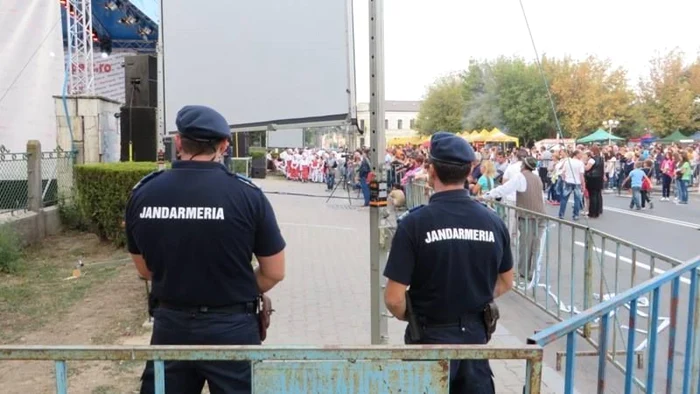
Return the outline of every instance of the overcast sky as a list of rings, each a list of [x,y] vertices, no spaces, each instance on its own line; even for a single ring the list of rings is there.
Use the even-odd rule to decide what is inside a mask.
[[[500,55],[517,55],[534,60],[534,54],[518,0],[476,1],[472,0],[385,0],[385,33],[386,99],[391,100],[420,100],[428,87],[438,76],[466,68],[469,58],[494,58]],[[639,77],[648,74],[650,58],[678,46],[690,60],[696,57],[700,48],[700,37],[697,18],[700,14],[700,0],[635,1],[629,0],[523,0],[529,21],[539,53],[558,57],[569,55],[575,58],[584,58],[590,54],[609,59],[616,65],[622,66],[629,70],[630,80],[636,82]],[[355,17],[357,97],[358,102],[367,102],[369,97],[368,22],[368,0],[355,0]]]

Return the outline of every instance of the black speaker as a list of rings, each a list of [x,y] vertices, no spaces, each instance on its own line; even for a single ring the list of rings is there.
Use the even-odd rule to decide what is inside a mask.
[[[250,140],[249,133],[245,132],[233,132],[232,137],[231,144],[234,157],[249,157],[249,150]]]
[[[262,179],[266,178],[266,168],[254,167],[253,167],[251,171],[251,177],[254,178],[258,179]]]
[[[120,113],[121,135],[121,161],[130,161],[129,149],[131,144],[133,157],[133,161],[157,161],[158,140],[157,121],[157,112],[155,107],[122,107]]]
[[[126,92],[125,105],[128,107],[157,107],[158,96],[157,89],[157,57],[150,55],[137,55],[125,57],[124,61],[125,69],[125,94]]]

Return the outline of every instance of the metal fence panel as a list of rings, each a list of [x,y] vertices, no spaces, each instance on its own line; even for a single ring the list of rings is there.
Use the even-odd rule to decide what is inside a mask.
[[[252,157],[230,157],[229,170],[232,172],[246,177],[250,177],[251,173],[252,161]]]
[[[268,362],[253,364],[253,393],[273,394],[282,393],[335,393],[339,394],[372,393],[447,393],[449,389],[449,361],[441,360],[439,361],[409,362],[373,361],[360,361],[353,363],[342,361],[320,363],[314,362],[284,362],[284,366],[277,362]]]
[[[4,213],[27,210],[30,191],[28,187],[28,162],[30,158],[28,153],[12,153],[0,148],[0,213]],[[64,200],[72,198],[73,186],[73,170],[75,158],[75,152],[68,152],[58,149],[54,151],[41,153],[41,175],[42,181],[41,198],[45,207],[55,205]]]
[[[253,362],[252,376],[254,392],[273,393],[306,393],[315,392],[352,393],[413,392],[447,393],[449,389],[449,360],[478,359],[527,360],[527,377],[525,393],[539,394],[541,385],[543,349],[535,344],[512,347],[484,345],[442,345],[319,347],[289,346],[285,347],[250,346],[11,346],[0,346],[0,360],[49,360],[55,362],[57,394],[67,394],[68,378],[67,361],[154,361],[155,379],[155,393],[165,393],[165,375],[164,362],[172,360],[207,361],[234,361],[247,360]]]
[[[70,200],[73,196],[74,178],[75,153],[71,152],[57,150],[50,152],[42,152],[41,163],[43,183],[42,198],[45,206],[50,206]]]
[[[27,169],[28,155],[25,153],[11,153],[0,146],[0,213],[27,210],[28,195],[27,176]]]

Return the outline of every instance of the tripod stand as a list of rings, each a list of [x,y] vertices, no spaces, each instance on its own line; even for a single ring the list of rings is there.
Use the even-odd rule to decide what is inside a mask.
[[[335,184],[329,196],[326,201],[326,203],[327,203],[332,199],[334,194],[340,185],[343,184],[343,189],[345,189],[347,193],[348,202],[351,206],[352,204],[351,200],[349,184],[347,180],[346,174],[342,174],[340,181]]]

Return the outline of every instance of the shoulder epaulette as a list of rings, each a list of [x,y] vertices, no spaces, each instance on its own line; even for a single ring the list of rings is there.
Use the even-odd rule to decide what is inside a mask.
[[[260,189],[250,178],[243,176],[239,174],[232,174],[237,180],[247,185],[248,186],[258,190]]]
[[[144,177],[132,188],[132,192],[143,186],[145,184],[152,180],[157,176],[163,173],[165,171],[163,170],[159,170],[152,172]]]
[[[397,218],[397,224],[411,214],[426,206],[425,204],[422,204],[415,207],[414,207],[403,213]]]

